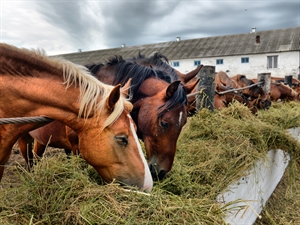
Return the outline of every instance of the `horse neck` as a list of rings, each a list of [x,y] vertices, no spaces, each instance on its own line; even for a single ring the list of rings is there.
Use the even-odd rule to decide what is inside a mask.
[[[226,98],[227,103],[228,102],[232,102],[234,99],[238,101],[239,102],[245,103],[245,99],[240,95],[235,93],[230,92],[225,94]]]
[[[187,83],[187,82],[191,81],[191,80],[196,78],[196,76],[199,72],[203,66],[204,65],[201,65],[197,67],[193,70],[185,74],[183,74],[176,70],[177,74],[183,83]]]
[[[78,121],[78,116],[80,104],[79,103],[79,89],[71,86],[67,89],[62,83],[63,81],[50,76],[30,77],[24,77],[8,76],[2,75],[0,78],[0,88],[1,92],[0,98],[0,102],[9,101],[10,105],[9,110],[0,106],[0,117],[17,117],[40,116],[44,116],[61,121],[74,127],[74,129],[78,129],[72,121]]]
[[[146,97],[154,96],[155,95],[168,87],[169,83],[166,82],[166,81],[152,77],[151,77],[147,79],[141,84],[139,91],[139,95],[140,94]]]
[[[106,66],[102,66],[94,75],[97,79],[106,84],[108,84],[113,85],[115,81],[115,76],[116,72],[114,67],[113,66],[105,65]]]
[[[1,151],[9,151],[11,150],[13,145],[17,142],[18,138],[23,134],[30,131],[45,125],[47,123],[27,123],[25,124],[14,124],[4,125],[0,126],[0,141]],[[1,159],[1,155],[0,153],[0,157]]]

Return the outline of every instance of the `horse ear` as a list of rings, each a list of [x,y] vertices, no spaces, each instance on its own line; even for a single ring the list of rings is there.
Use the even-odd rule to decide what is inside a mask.
[[[127,97],[129,95],[129,91],[131,84],[131,82],[132,78],[130,78],[121,89],[122,93]]]
[[[186,84],[195,77],[196,77],[199,72],[203,66],[202,64],[200,65],[199,65],[193,70],[185,74],[179,73],[181,72],[177,73],[177,74],[179,78],[183,84]]]
[[[187,92],[187,94],[191,93],[198,83],[199,83],[200,79],[196,79],[196,80],[192,82],[185,85]]]
[[[111,92],[108,98],[107,99],[107,106],[109,110],[113,110],[115,105],[119,99],[120,97],[120,91],[121,85],[119,84],[115,86]]]
[[[166,98],[169,99],[177,90],[180,83],[180,80],[178,80],[173,82],[168,86],[168,87],[166,91]]]

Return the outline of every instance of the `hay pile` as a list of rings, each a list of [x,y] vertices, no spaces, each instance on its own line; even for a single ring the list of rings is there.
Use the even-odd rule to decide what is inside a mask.
[[[150,196],[131,192],[126,192],[115,184],[103,185],[102,181],[91,167],[78,157],[72,157],[69,161],[63,153],[45,157],[39,161],[32,172],[27,172],[23,166],[15,166],[7,168],[12,175],[19,179],[3,178],[0,196],[0,224],[219,224],[224,224],[222,217],[226,211],[215,200],[217,195],[232,182],[244,175],[245,170],[250,169],[258,159],[262,158],[269,149],[282,149],[288,151],[292,157],[290,164],[284,178],[269,202],[262,215],[263,219],[255,224],[300,224],[299,214],[296,210],[300,205],[300,181],[299,177],[300,151],[300,144],[287,134],[285,129],[300,126],[300,106],[298,102],[274,104],[269,111],[260,111],[258,116],[253,116],[247,108],[237,103],[226,109],[212,113],[206,110],[202,110],[195,116],[190,118],[183,131],[178,142],[178,147],[172,171],[166,179],[160,182],[156,182]]]

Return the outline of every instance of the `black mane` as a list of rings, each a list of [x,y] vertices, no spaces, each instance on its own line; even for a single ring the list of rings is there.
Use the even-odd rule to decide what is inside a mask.
[[[175,80],[179,79],[178,78],[178,76],[176,72],[173,67],[169,64],[169,61],[167,57],[162,54],[158,52],[155,52],[154,54],[147,58],[139,52],[138,56],[133,58],[125,59],[128,61],[135,62],[139,64],[147,66],[150,65],[155,69],[161,70],[164,71],[170,75],[174,77]]]
[[[121,56],[115,55],[117,56],[112,57],[107,60],[106,64],[98,64],[86,65],[92,74],[96,75],[99,70],[104,66],[114,67],[115,74],[111,74],[114,76],[113,86],[119,84],[124,85],[130,78],[131,80],[130,96],[133,98],[137,95],[140,87],[143,82],[147,79],[151,77],[155,77],[156,79],[160,79],[170,83],[178,79],[177,73],[170,73],[158,67],[154,68],[145,66],[138,63],[132,60],[124,60]],[[178,104],[181,106],[187,103],[186,91],[185,87],[180,83],[177,90],[170,99],[168,99],[166,103],[159,108],[159,115],[161,115],[171,108]]]

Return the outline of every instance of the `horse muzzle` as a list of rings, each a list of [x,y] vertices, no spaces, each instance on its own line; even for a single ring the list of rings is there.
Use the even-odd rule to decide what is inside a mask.
[[[158,180],[162,180],[166,177],[164,176],[168,173],[164,170],[159,170],[156,163],[150,163],[149,166],[150,172],[152,176],[153,180],[158,181]]]

